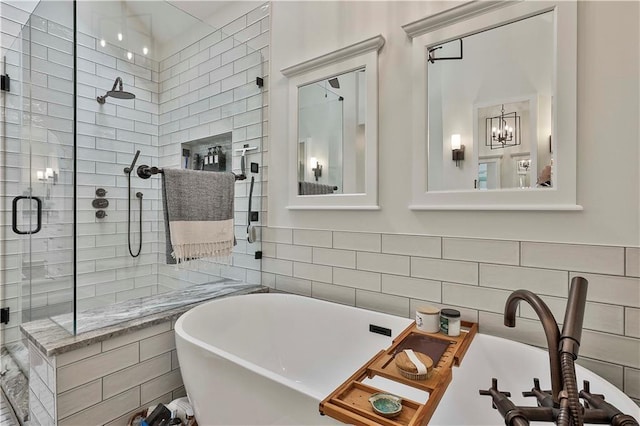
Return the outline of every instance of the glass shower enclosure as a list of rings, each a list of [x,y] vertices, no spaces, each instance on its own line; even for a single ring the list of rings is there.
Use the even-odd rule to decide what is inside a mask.
[[[44,1],[40,3],[2,2],[2,76],[8,75],[6,89],[0,92],[0,166],[0,307],[3,313],[0,329],[0,348],[28,373],[20,324],[48,318],[73,334],[84,329],[77,319],[80,312],[195,285],[231,280],[260,284],[260,227],[263,217],[263,78],[266,73],[263,56],[266,11],[257,10],[254,22],[245,17],[219,30],[164,1]],[[160,175],[145,179],[125,172],[135,158],[138,165],[200,170],[204,173],[228,171],[248,176],[235,184],[235,233],[237,241],[230,264],[201,260],[179,266],[167,265]],[[259,229],[255,243],[247,241],[248,220]],[[249,198],[252,177],[254,181],[249,215]]]

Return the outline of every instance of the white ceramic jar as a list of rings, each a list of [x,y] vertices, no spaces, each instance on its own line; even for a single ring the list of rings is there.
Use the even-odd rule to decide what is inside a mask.
[[[430,306],[420,306],[416,311],[416,326],[418,330],[430,333],[437,333],[440,329],[440,311],[438,308]]]

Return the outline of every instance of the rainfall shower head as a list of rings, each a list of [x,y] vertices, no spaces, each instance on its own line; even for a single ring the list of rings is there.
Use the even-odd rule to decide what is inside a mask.
[[[114,82],[113,89],[109,91],[103,96],[97,96],[97,102],[101,104],[105,103],[107,97],[111,97],[119,99],[134,99],[135,95],[129,92],[123,91],[123,86],[122,79],[118,76]]]

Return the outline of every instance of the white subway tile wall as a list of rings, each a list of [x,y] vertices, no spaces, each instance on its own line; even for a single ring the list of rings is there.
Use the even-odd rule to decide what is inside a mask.
[[[30,362],[30,414],[40,425],[53,425],[104,424],[110,422],[124,426],[133,413],[159,402],[167,403],[174,399],[185,395],[176,354],[172,321],[166,322],[56,356],[46,357],[31,343],[29,348]]]
[[[259,147],[248,155],[248,161],[260,164],[251,210],[260,212],[257,227],[262,225],[266,206],[263,189],[267,167],[262,161],[262,133],[268,118],[261,110],[267,105],[268,69],[268,10],[259,7],[223,31],[217,31],[161,62],[138,55],[126,61],[125,51],[110,45],[102,47],[92,35],[79,33],[77,52],[77,152],[78,308],[82,310],[191,285],[218,280],[221,276],[256,283],[259,279],[260,261],[253,257],[261,245],[245,243],[249,181],[236,183],[235,217],[237,245],[229,266],[204,261],[180,270],[165,264],[165,245],[160,176],[143,180],[132,174],[132,245],[135,252],[140,236],[143,240],[141,255],[135,259],[130,257],[127,242],[127,178],[122,169],[130,165],[136,150],[142,151],[137,163],[165,167],[180,167],[181,142],[231,131],[234,150],[246,144]],[[1,130],[8,143],[0,153],[2,163],[7,165],[0,191],[4,243],[0,268],[7,303],[17,321],[27,303],[18,296],[31,292],[31,320],[72,311],[73,204],[73,81],[72,30],[34,15],[20,38],[5,47],[7,32],[20,33],[20,26],[30,17],[15,6],[2,3],[2,48],[7,57],[7,71],[12,77],[11,93],[4,93],[0,100],[7,108],[6,124]],[[34,194],[45,198],[43,231],[33,237],[31,262],[27,264],[28,240],[13,233],[10,228],[12,198],[28,189],[28,144],[20,141],[21,136],[30,136],[34,169],[58,168],[57,183],[40,182],[32,175]],[[136,94],[135,100],[108,98],[102,106],[95,99],[111,88],[116,77],[123,78],[124,90]],[[104,219],[96,219],[92,202],[98,187],[106,188],[109,202]],[[22,103],[21,94],[23,84],[21,67],[32,77],[31,102]],[[19,341],[18,321],[3,326],[5,342]],[[143,231],[138,233],[138,201],[133,194],[143,192]],[[25,272],[31,267],[31,286],[22,288]],[[235,152],[232,161],[234,172],[239,173],[239,157]],[[31,63],[22,61],[21,51],[32,52]],[[256,86],[256,77],[264,77],[265,88]],[[252,48],[238,42],[236,36],[251,43]]]
[[[461,311],[463,319],[479,322],[481,331],[546,348],[546,342],[542,328],[533,310],[525,304],[521,304],[516,328],[504,327],[502,314],[506,299],[512,291],[522,288],[538,293],[550,307],[558,321],[562,322],[571,278],[583,275],[589,282],[588,300],[586,309],[580,359],[584,365],[607,378],[633,398],[638,399],[640,360],[640,279],[634,269],[639,248],[442,237],[434,236],[384,234],[266,227],[263,232],[265,249],[263,263],[263,284],[277,289],[411,318],[419,305],[456,308]],[[304,253],[304,261],[291,261],[291,253]],[[311,245],[311,262],[307,253]],[[615,355],[610,347],[617,347]]]
[[[266,135],[267,115],[262,111],[268,100],[268,25],[262,25],[263,21],[268,23],[268,13],[261,6],[159,63],[160,101],[158,105],[158,163],[160,167],[180,167],[182,155],[179,144],[231,131],[233,153],[230,159],[233,173],[240,174],[240,153],[235,151],[246,144],[259,149],[247,152],[247,173],[256,178],[251,210],[259,212],[259,220],[253,223],[259,228],[265,223],[266,207],[262,185],[266,180],[266,148],[261,141]],[[158,291],[165,291],[193,284],[211,281],[214,275],[250,282],[257,280],[255,272],[260,270],[260,261],[254,258],[255,251],[261,250],[259,242],[251,244],[246,242],[247,211],[250,180],[236,182],[235,213],[237,244],[230,265],[221,267],[205,261],[199,261],[195,271],[176,271],[174,267],[159,261],[158,268]],[[160,226],[157,247],[160,256],[164,256],[165,244],[164,228]],[[259,163],[259,174],[251,174],[248,167],[251,162]],[[304,259],[305,253],[289,253],[288,259]],[[265,85],[262,89],[256,85],[256,77],[264,78]],[[278,248],[286,258],[287,247],[283,246]],[[309,247],[308,256],[310,261],[311,251]]]

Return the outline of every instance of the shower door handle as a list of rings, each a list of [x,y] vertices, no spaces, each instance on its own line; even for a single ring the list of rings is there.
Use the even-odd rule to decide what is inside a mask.
[[[34,234],[38,233],[41,229],[42,225],[42,201],[39,197],[31,196],[18,196],[13,199],[12,206],[12,228],[15,234],[24,235]],[[37,222],[35,230],[22,231],[18,229],[17,222],[17,208],[18,202],[23,199],[31,199],[36,201],[37,207]]]

